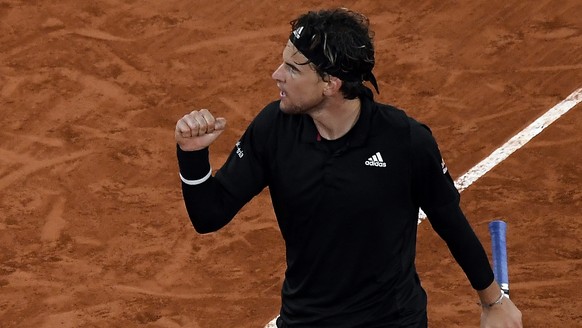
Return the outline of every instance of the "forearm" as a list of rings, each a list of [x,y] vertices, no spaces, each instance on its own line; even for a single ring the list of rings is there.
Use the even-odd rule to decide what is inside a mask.
[[[185,205],[191,222],[197,232],[202,233],[207,233],[217,231],[231,221],[241,206],[236,206],[236,201],[230,197],[215,179],[211,178],[202,184],[197,186],[192,186],[182,183],[182,191]]]
[[[481,327],[488,328],[499,327],[522,328],[521,313],[509,298],[502,293],[500,288],[495,280],[485,252],[482,246],[460,210],[454,215],[455,211],[449,208],[441,213],[436,212],[435,220],[431,221],[435,229],[446,242],[451,252],[468,277],[473,287],[477,292],[482,308]],[[449,213],[448,221],[442,215]]]
[[[491,286],[494,278],[492,270],[486,253],[481,243],[458,206],[454,203],[439,209],[433,210],[428,213],[430,221],[434,229],[446,243],[452,255],[463,270],[467,276],[473,288],[477,290],[483,290]]]
[[[197,232],[202,233],[206,233],[215,231],[221,228],[229,222],[235,215],[242,205],[227,192],[216,179],[211,176],[211,170],[208,158],[208,149],[194,152],[188,152],[182,151],[178,146],[177,151],[178,162],[180,169],[180,175],[182,182],[182,191],[186,208],[192,223]]]

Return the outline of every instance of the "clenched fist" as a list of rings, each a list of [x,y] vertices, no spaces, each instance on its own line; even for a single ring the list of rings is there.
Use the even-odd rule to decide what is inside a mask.
[[[202,109],[200,110],[195,110],[181,118],[176,124],[175,135],[176,142],[183,151],[192,151],[204,149],[210,145],[224,131],[226,124],[226,118],[216,118],[206,109]]]

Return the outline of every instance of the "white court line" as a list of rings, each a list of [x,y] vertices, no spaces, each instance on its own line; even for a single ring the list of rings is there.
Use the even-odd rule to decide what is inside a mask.
[[[463,191],[497,165],[507,158],[514,152],[522,147],[528,142],[559,118],[582,101],[582,88],[580,88],[549,110],[520,132],[513,137],[483,160],[456,180],[455,185],[459,192]],[[276,328],[275,319],[275,318],[267,324],[264,328]],[[419,216],[419,224],[426,218],[426,214],[420,209]]]
[[[463,191],[497,165],[507,158],[514,152],[522,147],[547,127],[582,101],[582,88],[575,91],[562,101],[549,110],[520,132],[513,137],[483,160],[456,180],[455,185],[459,192]],[[263,328],[276,328],[276,317]],[[426,214],[420,209],[419,216],[419,224],[426,218]]]
[[[456,180],[455,185],[460,192],[466,189],[474,182],[491,170],[494,167],[510,156],[514,152],[522,147],[547,127],[582,101],[582,88],[575,91],[562,101],[549,110],[520,132],[513,137],[483,160]],[[421,210],[419,214],[419,223],[426,218],[426,214]]]

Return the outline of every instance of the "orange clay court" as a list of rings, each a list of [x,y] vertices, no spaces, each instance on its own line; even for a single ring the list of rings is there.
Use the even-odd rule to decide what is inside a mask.
[[[207,108],[228,119],[228,129],[211,148],[213,169],[219,168],[249,122],[264,105],[278,97],[278,90],[269,76],[278,65],[289,33],[289,21],[306,10],[342,5],[368,15],[376,35],[377,61],[375,72],[382,92],[376,99],[399,107],[431,127],[454,178],[459,177],[544,113],[582,86],[582,3],[576,0],[504,1],[285,1],[144,1],[122,0],[90,1],[49,1],[0,0],[0,326],[4,328],[151,327],[170,328],[263,327],[278,314],[280,288],[285,267],[283,245],[266,190],[246,206],[225,229],[210,235],[197,235],[190,224],[182,201],[173,133],[176,120],[192,109]],[[524,327],[582,327],[582,110],[580,103],[462,193],[462,202],[467,216],[490,255],[489,221],[500,218],[507,221],[511,297],[524,313]],[[426,221],[419,226],[417,268],[429,297],[429,324],[430,328],[479,327],[477,297],[445,246]]]

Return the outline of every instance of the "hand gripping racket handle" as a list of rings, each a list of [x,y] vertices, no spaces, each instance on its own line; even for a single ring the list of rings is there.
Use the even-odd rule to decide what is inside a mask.
[[[509,282],[508,267],[506,241],[506,223],[501,220],[496,220],[489,223],[489,228],[492,244],[492,249],[493,269],[495,278],[501,289],[509,296]]]

